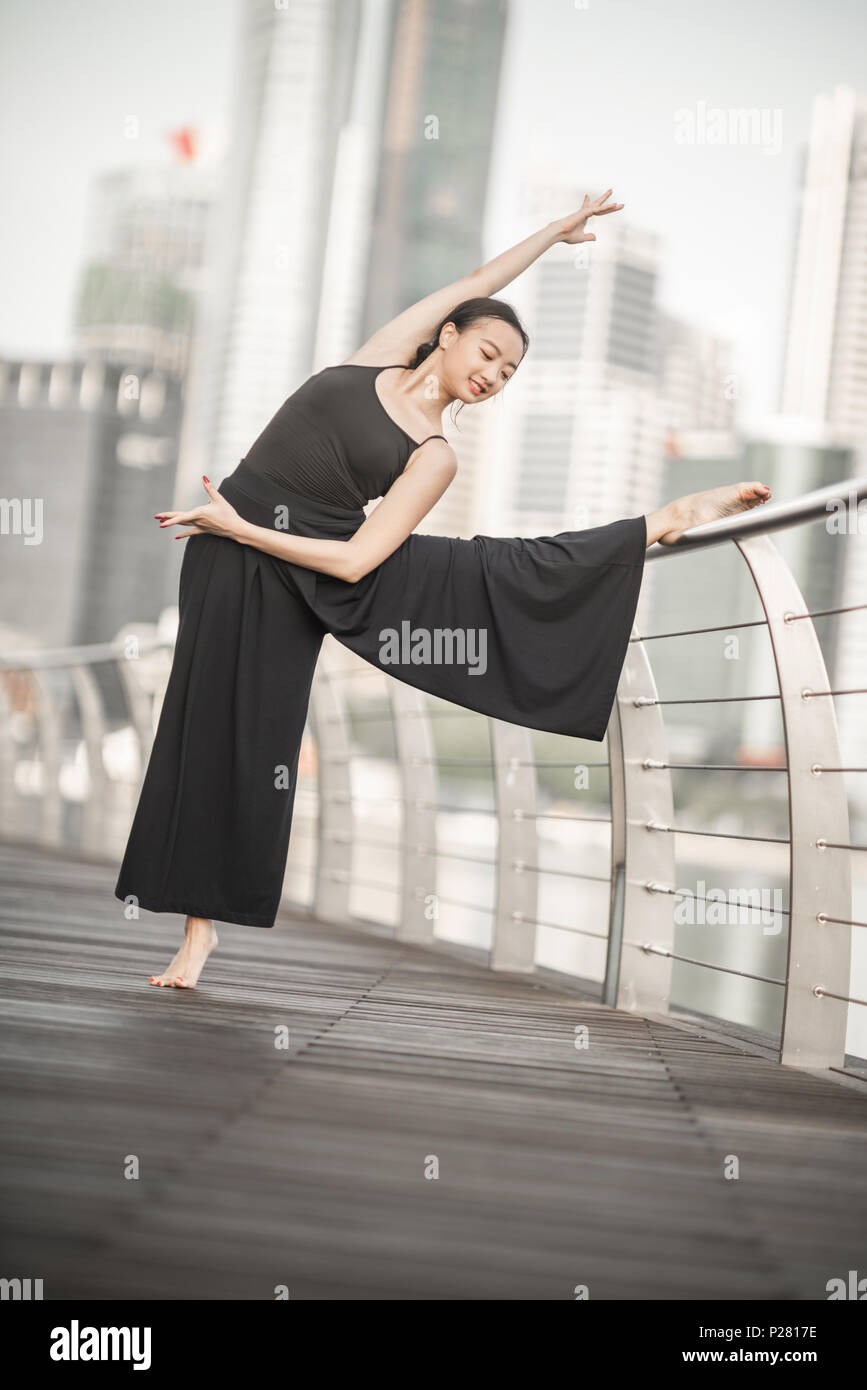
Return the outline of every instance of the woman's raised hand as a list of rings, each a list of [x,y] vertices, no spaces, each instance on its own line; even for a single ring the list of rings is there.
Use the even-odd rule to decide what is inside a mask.
[[[174,539],[179,539],[201,534],[213,534],[234,538],[240,533],[241,517],[228,501],[218,491],[204,475],[203,482],[211,500],[208,504],[185,512],[168,511],[154,515],[162,527],[180,524],[189,524],[192,529],[178,533]]]
[[[623,209],[624,204],[620,203],[605,204],[613,190],[609,189],[599,198],[591,202],[589,195],[585,195],[583,204],[579,210],[559,223],[559,240],[571,244],[596,240],[595,235],[584,230],[589,217],[602,215]]]

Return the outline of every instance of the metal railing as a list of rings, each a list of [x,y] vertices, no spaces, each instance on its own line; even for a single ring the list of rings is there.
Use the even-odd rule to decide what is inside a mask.
[[[336,664],[337,644],[327,637],[313,684],[309,716],[316,751],[314,813],[299,813],[300,779],[290,849],[312,835],[316,852],[307,895],[287,891],[286,902],[323,920],[363,925],[350,902],[358,888],[394,893],[393,934],[403,941],[449,951],[431,907],[441,903],[491,918],[485,958],[491,969],[528,973],[539,970],[539,932],[570,932],[605,951],[599,998],[612,1007],[668,1015],[675,961],[757,982],[782,992],[779,1060],[805,1068],[844,1068],[848,1009],[867,1005],[850,987],[852,933],[867,926],[852,910],[851,856],[867,847],[852,842],[843,772],[867,770],[843,767],[835,711],[836,698],[864,695],[865,689],[832,690],[813,620],[867,608],[867,602],[810,612],[771,532],[825,518],[831,500],[867,498],[867,478],[859,478],[695,528],[673,546],[652,545],[646,561],[676,563],[678,553],[729,543],[741,553],[765,614],[754,622],[686,628],[631,637],[607,734],[608,760],[536,759],[531,729],[480,716],[491,739],[489,756],[446,758],[435,752],[438,721],[468,712],[436,701],[356,657],[353,668]],[[124,643],[0,656],[0,835],[118,862],[149,753],[171,656],[170,643],[133,639]],[[786,762],[761,768],[786,774],[790,836],[747,836],[675,824],[672,770],[757,771],[741,764],[669,761],[663,709],[673,705],[736,701],[779,701],[785,738]],[[696,958],[676,951],[672,901],[690,894],[677,886],[674,843],[680,834],[788,845],[787,968],[777,976]],[[763,626],[770,640],[778,689],[759,695],[660,699],[649,654],[652,641]],[[469,809],[438,800],[439,777],[450,764],[490,771],[494,804],[477,812],[495,818],[496,847],[484,855],[444,846],[437,832],[438,816]],[[550,813],[539,806],[539,771],[574,765],[608,767],[611,816]],[[546,866],[540,860],[540,821],[610,824],[610,862],[606,872]],[[375,798],[353,795],[352,772],[370,754],[356,745],[365,719],[388,722],[400,786],[394,796]],[[443,860],[487,867],[493,878],[494,902],[483,905],[436,892]],[[574,888],[574,908],[567,923],[539,919],[539,882],[553,874]],[[361,674],[381,679],[387,707],[349,712],[340,681]],[[396,805],[400,824],[379,837],[365,833],[358,807],[378,801]],[[358,871],[354,858],[364,850],[395,852],[399,871],[390,884]],[[135,774],[112,775],[107,740],[132,734],[138,752]],[[583,894],[590,883],[607,885],[607,916],[588,914]],[[125,707],[111,714],[104,674],[114,670]]]
[[[843,1068],[849,1004],[864,1007],[867,1001],[849,994],[852,928],[867,925],[852,918],[851,854],[865,848],[850,841],[848,797],[841,778],[823,774],[867,769],[842,767],[834,700],[838,695],[867,695],[867,689],[832,690],[813,619],[867,608],[867,603],[810,612],[789,567],[769,537],[772,531],[827,517],[829,505],[845,495],[854,506],[867,496],[867,479],[859,478],[817,490],[791,502],[764,507],[694,528],[674,546],[653,545],[647,552],[647,561],[669,558],[679,552],[733,541],[746,564],[761,603],[770,639],[778,689],[768,695],[708,697],[706,701],[772,699],[780,702],[784,731],[789,819],[789,887],[787,968],[783,979],[765,979],[785,992],[779,1059],[787,1064],[811,1068]],[[674,933],[665,895],[676,893],[673,839],[675,834],[710,833],[673,825],[672,789],[661,707],[677,702],[658,698],[646,644],[653,636],[631,639],[610,734],[623,775],[622,795],[611,802],[618,822],[614,831],[613,879],[624,883],[609,925],[609,957],[620,966],[612,971],[608,998],[640,1009],[668,1003]],[[689,629],[689,635],[716,629]]]

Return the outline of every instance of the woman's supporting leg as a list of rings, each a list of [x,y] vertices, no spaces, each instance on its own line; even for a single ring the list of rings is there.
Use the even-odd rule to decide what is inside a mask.
[[[661,544],[673,544],[687,529],[761,504],[769,500],[771,493],[765,484],[758,482],[744,482],[683,496],[646,515],[648,546],[659,540]]]
[[[187,988],[194,988],[207,958],[218,944],[218,936],[211,920],[187,915],[185,926],[185,940],[164,972],[158,976],[151,976],[149,982],[155,986],[169,986]]]
[[[183,914],[187,919],[186,941],[160,979],[166,984],[189,983],[216,943],[213,920],[270,928],[279,905],[291,827],[299,756],[314,669],[325,629],[298,593],[288,565],[223,537],[204,535],[189,538],[180,580],[180,622],[171,672],[151,755],[115,891],[118,897],[151,911]]]

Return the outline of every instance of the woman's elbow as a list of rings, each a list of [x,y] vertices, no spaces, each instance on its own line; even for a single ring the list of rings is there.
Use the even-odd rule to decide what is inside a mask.
[[[354,584],[360,582],[374,567],[371,563],[363,561],[359,559],[351,559],[346,566],[346,572],[343,576],[347,582]]]
[[[357,583],[378,566],[384,557],[380,555],[371,554],[367,548],[353,548],[351,541],[347,546],[347,552],[343,565],[343,572],[342,576],[347,582]]]
[[[337,573],[337,577],[348,583],[357,583],[368,573],[372,566],[353,546],[351,541],[345,545],[345,553],[341,558]]]

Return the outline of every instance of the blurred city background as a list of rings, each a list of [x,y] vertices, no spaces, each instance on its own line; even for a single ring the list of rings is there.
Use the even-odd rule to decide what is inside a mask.
[[[48,770],[37,728],[40,699],[55,702],[59,840],[81,845],[95,779],[105,786],[111,810],[86,848],[121,855],[143,766],[130,705],[159,692],[169,667],[182,545],[155,527],[154,512],[204,502],[200,478],[228,475],[284,399],[313,372],[344,359],[401,309],[611,187],[624,212],[591,224],[595,245],[553,248],[499,295],[519,311],[531,338],[529,354],[501,397],[444,417],[460,466],[454,485],[418,529],[447,535],[546,535],[643,513],[680,494],[745,478],[766,481],[779,501],[867,471],[867,11],[857,3],[732,3],[719,12],[674,0],[656,6],[536,0],[238,0],[28,6],[6,2],[2,10],[3,325],[0,334],[2,501],[0,653],[126,643],[129,670],[97,661],[91,668],[107,720],[96,770],[68,669],[4,673],[7,834],[37,835]],[[734,628],[649,644],[659,697],[682,700],[664,712],[670,760],[737,769],[673,772],[677,822],[751,840],[677,837],[678,884],[784,888],[788,871],[785,748],[779,701],[688,703],[708,696],[762,695],[776,689],[768,637],[757,595],[741,556],[729,545],[648,566],[636,624],[642,636],[729,624]],[[608,897],[608,771],[601,745],[534,733],[541,810],[538,962],[592,983],[603,978]],[[456,710],[433,722],[439,766],[438,935],[473,948],[489,941],[495,890],[496,819],[486,720]],[[381,676],[340,648],[332,654],[352,735],[355,812],[368,831],[349,899],[353,915],[393,927],[400,909],[400,772]],[[786,921],[775,934],[749,926],[678,925],[673,1003],[773,1033],[779,1029],[779,990],[687,962],[696,959],[762,976],[785,974]],[[774,534],[812,612],[852,607],[867,600],[867,519],[842,531],[819,523]],[[816,619],[833,689],[867,687],[867,614],[863,609]],[[286,896],[309,904],[315,870],[316,746],[305,741]],[[867,765],[864,699],[837,702],[844,766]],[[867,840],[867,774],[846,774],[854,843]],[[853,854],[855,919],[867,916],[864,854]],[[851,993],[864,995],[867,953],[856,931]],[[867,1056],[867,1028],[853,1009],[848,1052]]]

